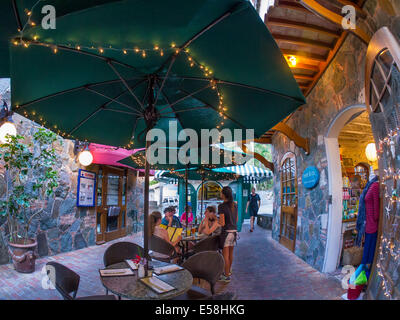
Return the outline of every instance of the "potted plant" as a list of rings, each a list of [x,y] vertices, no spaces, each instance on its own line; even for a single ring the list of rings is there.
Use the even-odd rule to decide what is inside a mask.
[[[5,231],[8,241],[9,252],[16,270],[25,273],[29,273],[34,272],[36,256],[35,251],[37,242],[34,235],[30,234],[29,228],[32,221],[35,217],[40,217],[44,210],[48,198],[53,195],[55,189],[58,185],[58,173],[54,168],[57,160],[54,144],[58,139],[56,134],[43,128],[40,128],[33,134],[31,143],[24,143],[25,137],[20,135],[12,136],[7,136],[6,143],[0,144],[0,159],[5,169],[5,177],[6,191],[5,198],[0,200],[0,216],[5,217],[7,227]]]

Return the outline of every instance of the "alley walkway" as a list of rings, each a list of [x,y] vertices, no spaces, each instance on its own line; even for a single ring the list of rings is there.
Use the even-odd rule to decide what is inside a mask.
[[[320,273],[309,266],[290,252],[271,239],[270,232],[257,227],[254,233],[249,233],[249,225],[244,225],[235,253],[232,281],[228,284],[218,283],[217,292],[231,291],[236,294],[237,299],[340,299],[340,295],[344,292],[338,280]],[[98,269],[103,267],[102,256],[108,245],[96,246],[37,260],[37,271],[32,274],[20,274],[15,271],[12,265],[0,265],[0,299],[60,299],[60,295],[54,290],[47,290],[42,288],[42,275],[41,270],[47,261],[53,260],[64,264],[74,270],[81,276],[81,281],[78,296],[101,294],[106,293],[99,280]],[[141,243],[141,237],[126,237],[125,240]]]

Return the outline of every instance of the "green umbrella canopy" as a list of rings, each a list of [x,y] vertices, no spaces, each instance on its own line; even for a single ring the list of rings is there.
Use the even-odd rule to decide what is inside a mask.
[[[178,152],[180,148],[161,148],[165,153],[165,162],[159,163],[150,164],[151,169],[156,170],[165,170],[167,171],[172,170],[185,172],[183,171],[187,168],[192,170],[199,170],[210,171],[214,168],[219,168],[237,164],[235,156],[239,156],[244,157],[246,154],[242,152],[237,152],[233,151],[229,153],[224,150],[210,146],[207,148],[198,148],[188,149],[187,156],[191,156],[191,151],[197,153],[193,156],[194,161],[187,164],[181,162],[175,158],[175,155],[169,152],[174,149]],[[137,169],[141,169],[145,168],[146,158],[146,150],[139,150],[132,155],[117,162]],[[208,152],[209,157],[208,160],[202,161],[202,152]],[[214,151],[217,155],[216,159],[212,159]],[[227,173],[227,171],[222,173]]]
[[[156,127],[168,133],[171,118],[178,120],[178,130],[190,128],[201,134],[201,129],[225,128],[232,129],[253,129],[257,138],[305,102],[304,98],[286,62],[274,40],[251,4],[245,0],[206,0],[196,1],[176,0],[164,1],[126,0],[108,2],[82,10],[77,10],[58,16],[55,30],[44,30],[40,26],[27,28],[21,38],[17,38],[18,45],[11,44],[12,99],[14,110],[66,137],[117,146],[137,148],[143,147],[146,127]],[[55,8],[66,8],[65,1],[53,0]],[[148,104],[156,108],[149,114]]]
[[[218,172],[208,168],[204,167],[202,168],[190,168],[188,171],[188,180],[237,180],[240,176],[231,172]],[[170,171],[166,171],[161,174],[161,177],[172,178],[177,179],[182,178],[180,179],[185,179],[186,175],[185,170],[181,169],[180,170]]]
[[[41,0],[2,0],[0,4],[0,78],[10,78],[9,57],[9,45],[10,41],[17,33],[30,27],[32,22],[39,25],[44,16],[41,12],[42,7],[46,5],[53,5],[57,7],[56,16],[60,17],[67,14],[103,4],[111,2],[122,1],[120,0],[90,0],[68,1]]]

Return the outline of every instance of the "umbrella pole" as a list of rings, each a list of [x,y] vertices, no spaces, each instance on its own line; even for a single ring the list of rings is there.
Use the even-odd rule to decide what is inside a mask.
[[[147,153],[148,149],[150,146],[150,141],[146,141],[146,153],[145,174],[144,199],[144,249],[145,255],[144,253],[144,258],[146,258],[145,275],[147,278],[148,274],[148,258],[147,260],[149,248],[148,250],[149,232],[149,224],[148,220],[149,212],[149,172],[150,166],[147,159]]]
[[[203,208],[204,192],[204,180],[205,180],[204,176],[204,172],[202,172],[202,176],[201,191],[201,217],[200,221],[204,220],[203,219]]]
[[[185,204],[186,222],[186,236],[190,235],[188,233],[188,199],[188,166],[186,166],[185,173]]]
[[[144,251],[145,253],[144,258],[146,258],[145,272],[145,276],[148,277],[148,258],[147,260],[149,250],[148,246],[149,238],[149,223],[148,219],[149,215],[149,177],[150,165],[148,161],[148,151],[151,145],[151,141],[147,140],[147,134],[150,129],[154,126],[148,118],[147,121],[146,135],[145,167],[145,173],[144,208]],[[150,118],[154,112],[154,78],[150,78],[150,87],[148,113],[150,114]]]

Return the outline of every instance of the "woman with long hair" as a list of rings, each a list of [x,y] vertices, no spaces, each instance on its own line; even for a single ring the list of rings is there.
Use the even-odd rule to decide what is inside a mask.
[[[233,251],[235,244],[236,246],[237,234],[238,211],[237,204],[233,200],[232,189],[228,186],[224,186],[221,192],[221,196],[223,203],[218,206],[219,219],[219,223],[222,228],[220,238],[220,247],[223,251],[223,255],[225,263],[225,268],[224,273],[221,277],[220,280],[228,283],[231,279],[231,270],[233,259]]]
[[[160,227],[160,226],[162,219],[161,213],[158,211],[154,211],[150,214],[149,218],[150,222],[149,223],[149,235],[150,237],[154,235],[159,237],[163,239],[173,245],[177,251],[178,252],[180,252],[180,248],[179,248],[178,244],[182,237],[181,236],[177,238],[177,240],[173,242],[169,239],[168,232],[166,229]]]

